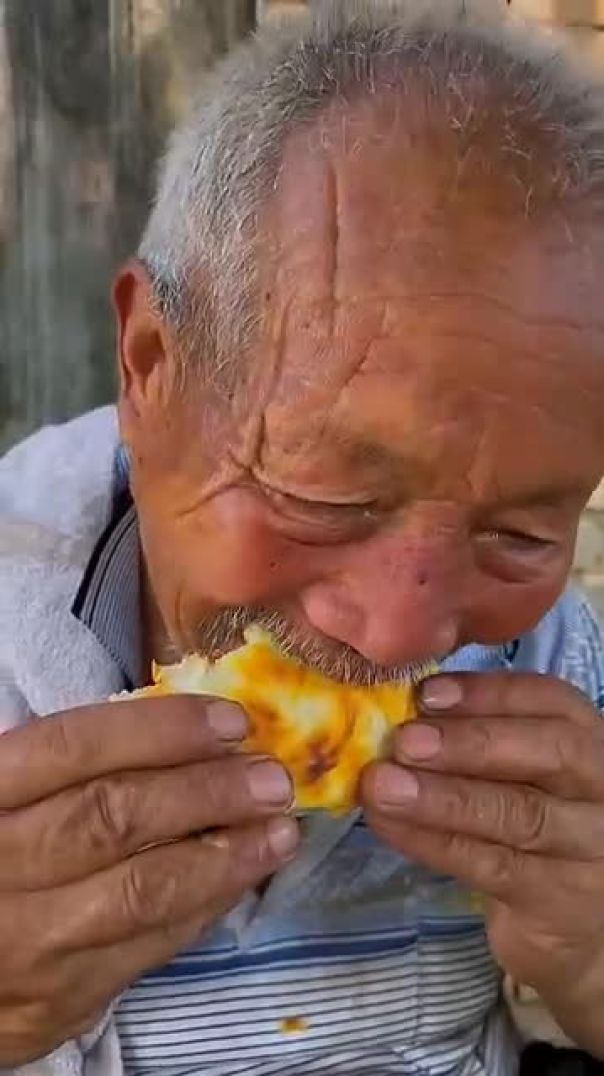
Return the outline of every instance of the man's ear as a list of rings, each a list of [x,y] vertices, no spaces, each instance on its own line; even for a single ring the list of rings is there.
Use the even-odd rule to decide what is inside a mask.
[[[123,423],[127,426],[138,421],[145,412],[163,406],[173,374],[174,357],[171,336],[155,307],[152,285],[147,271],[140,262],[134,260],[127,263],[118,274],[113,289],[113,299],[117,322],[117,344],[120,390],[120,414]]]

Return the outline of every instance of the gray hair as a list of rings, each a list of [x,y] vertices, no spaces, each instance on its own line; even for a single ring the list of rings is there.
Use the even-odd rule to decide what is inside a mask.
[[[578,72],[548,36],[493,13],[494,0],[323,0],[307,17],[267,25],[219,67],[189,117],[172,136],[160,173],[156,200],[138,252],[150,274],[159,311],[178,337],[184,365],[231,384],[240,358],[252,341],[261,316],[256,294],[260,236],[258,220],[277,183],[284,143],[294,128],[313,119],[336,98],[375,94],[386,88],[407,97],[421,73],[429,72],[432,98],[463,140],[465,117],[480,115],[487,122],[493,93],[506,100],[511,157],[533,158],[538,142],[546,144],[559,197],[583,198],[600,187],[604,171],[604,113],[600,88]],[[460,86],[471,99],[460,108]]]

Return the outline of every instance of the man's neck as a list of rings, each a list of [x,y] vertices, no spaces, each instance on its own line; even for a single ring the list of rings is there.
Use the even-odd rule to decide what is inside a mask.
[[[140,629],[142,666],[146,684],[152,679],[152,667],[154,662],[164,665],[174,663],[178,658],[170,641],[158,606],[154,596],[148,574],[144,562],[141,557],[140,612]]]

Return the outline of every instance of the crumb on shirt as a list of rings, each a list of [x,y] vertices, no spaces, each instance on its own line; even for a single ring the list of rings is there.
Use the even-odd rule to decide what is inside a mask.
[[[480,915],[484,914],[485,908],[485,900],[483,894],[478,892],[471,892],[469,895],[469,904],[471,912],[476,915]]]
[[[302,1034],[308,1031],[309,1025],[307,1020],[302,1017],[286,1017],[281,1021],[280,1028],[282,1033],[288,1035],[293,1035]]]

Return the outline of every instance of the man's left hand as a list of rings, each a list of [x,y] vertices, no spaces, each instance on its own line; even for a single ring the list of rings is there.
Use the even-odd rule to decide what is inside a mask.
[[[408,858],[455,878],[484,895],[490,944],[496,960],[514,979],[537,990],[567,1034],[585,1049],[604,1058],[604,721],[586,697],[564,682],[547,676],[506,673],[447,675],[429,678],[420,689],[421,720],[400,728],[395,735],[394,761],[375,764],[364,773],[361,794],[368,822],[379,837]]]

